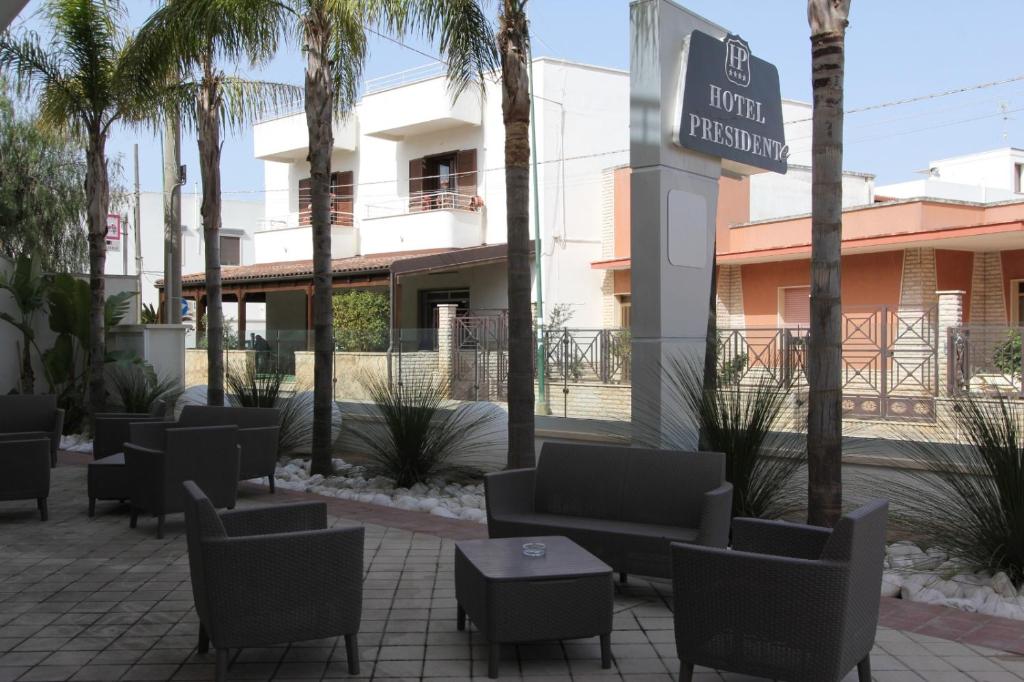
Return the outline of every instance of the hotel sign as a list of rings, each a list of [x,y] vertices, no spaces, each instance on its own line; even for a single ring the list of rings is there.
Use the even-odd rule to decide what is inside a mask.
[[[696,30],[691,32],[684,49],[682,76],[682,104],[676,143],[685,148],[742,164],[780,173],[786,173],[788,152],[785,140],[778,73],[775,66],[752,55],[747,43],[738,36],[730,35],[722,42],[705,33]]]

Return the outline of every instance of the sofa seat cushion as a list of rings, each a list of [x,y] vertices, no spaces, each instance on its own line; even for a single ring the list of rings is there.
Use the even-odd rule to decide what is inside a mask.
[[[627,545],[636,544],[637,540],[646,540],[659,545],[671,542],[696,542],[699,530],[658,524],[652,524],[538,513],[503,514],[497,521],[518,526],[545,529],[545,534],[566,535],[573,539],[573,535],[588,536],[606,536],[622,540]]]

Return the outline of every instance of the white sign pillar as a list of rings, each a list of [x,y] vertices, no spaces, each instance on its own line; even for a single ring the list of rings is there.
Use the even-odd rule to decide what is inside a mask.
[[[679,124],[683,44],[694,29],[722,40],[728,31],[667,0],[631,0],[631,268],[633,299],[632,318],[632,419],[635,439],[660,445],[696,449],[697,429],[685,427],[666,369],[676,360],[703,365],[714,252],[716,213],[721,162],[718,158],[686,150],[672,142]]]

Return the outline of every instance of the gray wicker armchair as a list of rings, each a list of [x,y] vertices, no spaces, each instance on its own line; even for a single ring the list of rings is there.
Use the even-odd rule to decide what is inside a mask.
[[[181,427],[190,427],[224,425],[234,425],[238,427],[238,442],[241,448],[239,480],[267,477],[270,492],[275,492],[275,473],[278,455],[278,446],[282,411],[276,408],[228,407],[185,405],[176,424]]]
[[[185,502],[182,484],[185,480],[194,480],[207,491],[213,504],[219,508],[236,506],[240,449],[237,443],[237,427],[225,426],[178,428],[172,423],[131,423],[131,442],[125,443],[124,453],[131,494],[131,527],[135,529],[139,513],[146,512],[157,517],[157,537],[162,539],[165,515],[183,511]]]
[[[0,434],[0,501],[35,499],[42,521],[46,521],[48,517],[47,499],[49,494],[51,461],[49,434],[41,432],[29,433]]]
[[[694,665],[793,682],[838,682],[856,665],[861,682],[871,682],[870,655],[877,627],[888,502],[878,499],[843,517],[832,530],[789,523],[737,518],[733,523],[733,550],[681,544],[672,545],[675,636],[681,665],[680,682],[692,681]]]
[[[364,529],[360,527],[327,529],[326,503],[318,502],[268,506],[218,513],[201,488],[192,481],[184,482],[186,529],[191,581],[200,628],[197,651],[207,653],[211,642],[216,650],[216,681],[226,680],[230,649],[271,645],[344,635],[350,674],[359,674],[357,634],[361,623]]]
[[[1,395],[0,400],[0,433],[9,435],[45,433],[49,441],[50,467],[56,466],[56,456],[62,434],[64,418],[64,410],[57,407],[57,399],[55,395]]]

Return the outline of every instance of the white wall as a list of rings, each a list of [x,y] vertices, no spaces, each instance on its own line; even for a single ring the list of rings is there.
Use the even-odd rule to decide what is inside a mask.
[[[887,197],[897,199],[908,199],[925,197],[958,201],[978,202],[983,203],[1018,199],[1022,196],[1006,189],[970,184],[963,184],[928,178],[876,187],[876,194],[880,197]]]
[[[1024,150],[1012,148],[1003,148],[994,150],[933,161],[929,163],[929,168],[934,169],[936,179],[946,182],[988,187],[1013,192],[1015,188],[1014,173],[1014,164],[1024,164]]]
[[[762,173],[750,176],[750,221],[766,220],[805,214],[811,212],[811,168],[804,166],[790,165],[786,174]],[[875,194],[872,176],[852,173],[843,173],[843,208],[867,205],[871,203]]]

